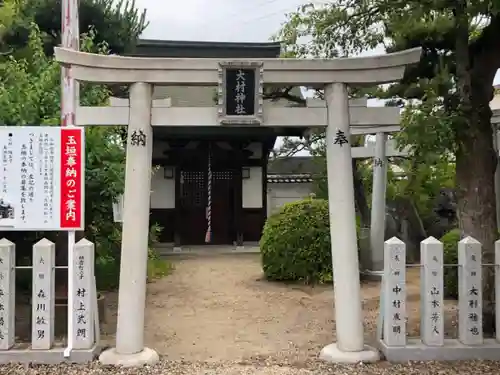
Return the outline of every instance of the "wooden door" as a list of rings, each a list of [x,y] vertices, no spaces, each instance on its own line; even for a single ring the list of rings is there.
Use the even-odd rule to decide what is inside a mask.
[[[205,171],[190,171],[182,170],[179,177],[180,203],[181,207],[180,212],[180,220],[182,224],[179,229],[181,244],[195,245],[204,244],[207,223],[206,218],[206,175]]]
[[[214,171],[212,179],[212,244],[232,244],[236,237],[235,233],[234,206],[234,173],[230,170],[225,170],[221,171]]]

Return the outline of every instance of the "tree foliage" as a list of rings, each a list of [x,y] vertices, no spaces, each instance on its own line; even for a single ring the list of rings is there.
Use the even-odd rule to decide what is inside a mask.
[[[401,144],[410,147],[412,164],[408,183],[415,189],[418,179],[416,173],[422,164],[436,167],[456,162],[456,185],[458,201],[458,220],[462,235],[471,235],[483,243],[484,260],[488,263],[492,262],[493,244],[496,239],[496,221],[493,175],[496,165],[492,134],[490,102],[493,96],[492,82],[500,63],[500,13],[500,0],[449,1],[441,0],[406,1],[398,0],[374,0],[361,2],[353,0],[334,0],[323,5],[306,4],[288,16],[288,20],[276,36],[286,43],[288,55],[325,57],[350,56],[378,47],[390,52],[421,46],[423,50],[422,58],[417,65],[407,70],[401,82],[365,91],[367,96],[383,99],[391,98],[391,105],[404,106],[402,126],[403,130],[399,137]],[[493,298],[492,277],[489,273],[484,282],[486,298],[490,301],[485,307],[491,317]],[[486,329],[492,329],[491,319],[485,319]]]
[[[139,11],[135,4],[135,0],[80,0],[79,5],[80,30],[85,31],[92,26],[97,32],[94,36],[96,44],[105,42],[109,51],[116,54],[121,54],[132,50],[139,36],[147,26],[145,10]],[[30,25],[33,22],[38,25],[43,42],[44,52],[50,56],[53,52],[53,48],[59,44],[61,39],[61,0],[4,0],[2,12],[9,14],[15,11],[15,17],[9,16],[10,22],[4,30],[0,27],[0,51],[8,49],[19,52],[29,43]]]
[[[99,287],[104,288],[116,286],[118,281],[121,234],[121,225],[113,222],[112,201],[123,192],[124,184],[125,151],[120,140],[121,128],[117,127],[86,127],[85,192],[85,237],[96,244],[96,271]],[[12,126],[21,125],[51,125],[58,126],[60,122],[60,66],[52,57],[45,55],[41,34],[36,24],[32,24],[28,46],[30,52],[29,57],[23,58],[8,57],[5,63],[0,65],[0,124]],[[80,98],[82,105],[98,106],[107,104],[110,92],[105,86],[82,84]],[[29,253],[34,241],[42,237],[50,238],[57,243],[61,237],[65,239],[65,234],[19,232],[8,234],[10,239],[26,243],[25,251]],[[107,43],[95,43],[96,33],[92,27],[88,32],[82,35],[82,50],[98,53],[108,53]],[[154,241],[159,229],[154,225],[149,238]],[[160,262],[156,261],[159,267],[163,268]],[[158,270],[154,268],[153,273],[158,274]]]

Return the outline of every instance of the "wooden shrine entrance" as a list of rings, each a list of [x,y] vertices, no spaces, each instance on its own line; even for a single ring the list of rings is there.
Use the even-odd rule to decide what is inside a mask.
[[[153,165],[160,167],[162,174],[164,167],[171,172],[163,178],[170,180],[168,191],[158,185],[152,187],[153,191],[171,195],[173,202],[167,207],[160,207],[163,198],[155,197],[155,206],[151,208],[150,222],[156,223],[163,229],[159,240],[165,244],[171,244],[175,247],[198,245],[232,245],[241,246],[245,243],[254,243],[259,241],[266,218],[267,209],[266,188],[266,178],[268,157],[276,138],[275,134],[266,129],[245,130],[224,129],[215,133],[203,134],[203,129],[195,137],[166,128],[156,128]],[[209,187],[209,154],[211,169],[211,240],[208,244],[205,240],[208,226],[207,212],[209,197],[208,193]],[[161,177],[155,183],[164,184]]]
[[[238,228],[242,210],[242,196],[241,192],[242,180],[242,158],[237,156],[238,152],[233,148],[223,149],[214,141],[197,141],[195,146],[178,148],[170,152],[170,159],[175,159],[177,172],[175,176],[176,182],[176,209],[175,215],[177,238],[177,245],[198,245],[205,244],[205,238],[207,230],[207,213],[209,197],[209,159],[211,166],[211,208],[212,234],[210,244],[216,245],[237,243],[240,236]]]
[[[199,245],[205,243],[205,238],[207,226],[208,182],[208,167],[203,170],[199,169],[195,170],[181,169],[177,175],[179,180],[180,200],[179,214],[180,224],[180,240],[181,244]],[[212,170],[212,244],[231,244],[237,239],[236,229],[234,225],[236,212],[235,211],[237,195],[235,188],[238,184],[238,174],[235,170],[218,168],[217,170]]]

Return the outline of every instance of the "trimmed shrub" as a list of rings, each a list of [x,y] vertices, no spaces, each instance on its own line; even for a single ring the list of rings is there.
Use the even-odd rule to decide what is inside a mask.
[[[328,203],[326,200],[309,198],[304,200],[287,204],[282,207],[280,211],[269,217],[264,227],[260,243],[262,265],[265,276],[268,280],[285,281],[301,281],[305,283],[320,283],[332,281],[332,266],[330,244],[329,219]]]
[[[440,240],[443,244],[443,258],[444,264],[458,264],[458,243],[460,240],[460,229],[453,229],[444,235]],[[458,267],[444,267],[444,297],[449,298],[458,299]]]

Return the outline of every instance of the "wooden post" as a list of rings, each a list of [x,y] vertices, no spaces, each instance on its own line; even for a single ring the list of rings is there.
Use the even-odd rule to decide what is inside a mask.
[[[32,317],[32,349],[45,350],[51,349],[54,341],[55,292],[55,244],[44,238],[34,245],[33,250],[33,264]]]
[[[383,338],[387,346],[406,346],[406,247],[405,243],[395,237],[384,242],[384,279],[383,284],[384,288],[383,309]]]
[[[15,257],[15,244],[4,238],[0,240],[0,306],[3,306],[0,310],[0,350],[8,350],[14,345],[15,341]]]
[[[421,300],[422,306],[421,311],[421,337],[423,344],[431,346],[444,346],[444,307],[443,294],[444,290],[443,275],[443,244],[433,237],[430,237],[423,241],[420,246],[422,267],[421,270]]]
[[[459,317],[458,321],[459,327],[459,341],[465,345],[478,345],[483,344],[482,311],[482,268],[481,245],[478,241],[471,237],[467,237],[459,242],[458,247],[458,254],[459,274],[458,278],[459,288]]]
[[[94,344],[94,303],[92,300],[94,297],[93,289],[94,285],[94,244],[86,239],[82,239],[75,245],[74,254],[75,263],[74,266],[75,271],[73,275],[73,288],[72,292],[76,301],[72,311],[74,318],[74,327],[73,332],[69,333],[73,336],[74,349],[90,349]]]

